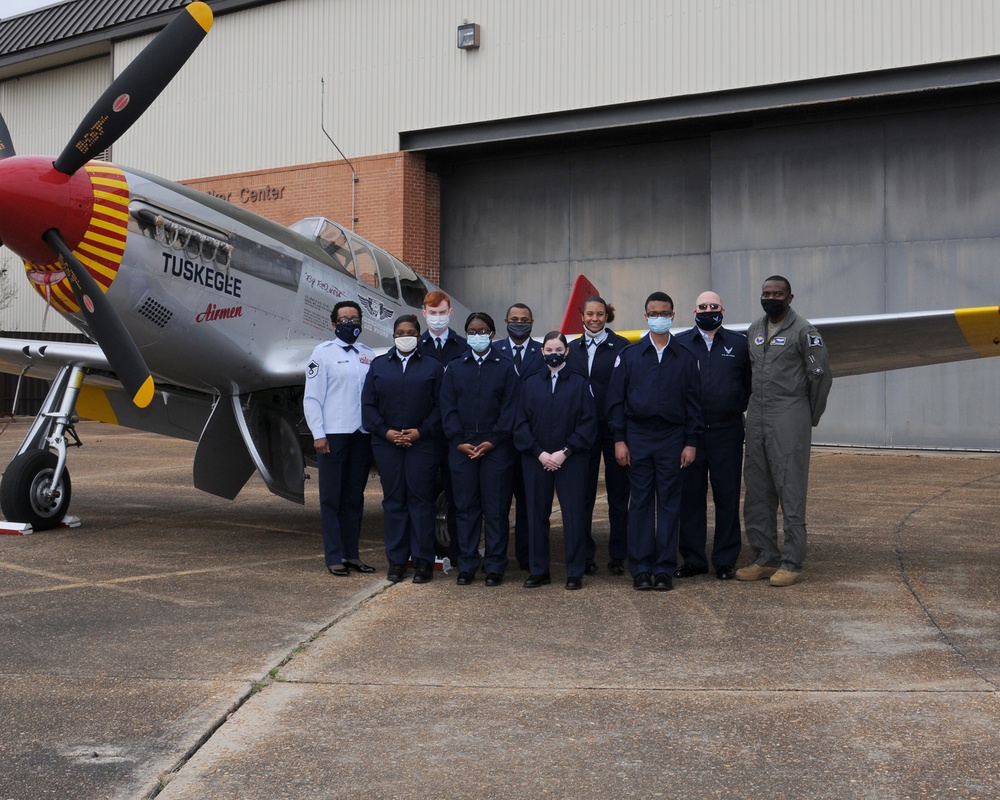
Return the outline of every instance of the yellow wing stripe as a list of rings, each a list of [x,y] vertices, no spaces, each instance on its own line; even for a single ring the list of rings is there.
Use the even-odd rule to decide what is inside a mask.
[[[76,412],[80,417],[112,424],[118,425],[119,421],[104,390],[84,384],[80,390],[75,407]]]
[[[969,344],[983,357],[988,357],[1000,355],[1000,309],[996,306],[975,308],[957,309],[955,315],[958,325]]]

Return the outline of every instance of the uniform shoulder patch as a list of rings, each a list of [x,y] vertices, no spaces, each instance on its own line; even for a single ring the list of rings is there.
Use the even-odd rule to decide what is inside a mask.
[[[621,361],[621,355],[617,355],[614,364],[614,368],[616,368],[620,365]]]
[[[809,347],[823,347],[823,342],[821,337],[817,334],[808,334],[808,343]]]
[[[307,378],[315,378],[318,373],[319,365],[315,360],[311,360],[307,366],[306,374]]]

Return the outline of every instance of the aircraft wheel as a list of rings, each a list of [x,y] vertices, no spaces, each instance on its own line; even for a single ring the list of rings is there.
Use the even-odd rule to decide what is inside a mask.
[[[57,463],[57,456],[49,450],[31,450],[14,458],[7,467],[0,482],[0,509],[8,521],[30,523],[35,530],[46,530],[56,527],[67,513],[71,497],[71,482],[68,470],[64,470],[59,484],[53,488],[52,480]]]

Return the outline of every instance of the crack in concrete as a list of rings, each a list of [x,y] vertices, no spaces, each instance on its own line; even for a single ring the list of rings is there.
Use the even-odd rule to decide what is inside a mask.
[[[968,655],[945,630],[936,617],[929,605],[919,593],[913,583],[904,558],[904,532],[909,521],[916,515],[956,490],[964,489],[987,480],[994,480],[1000,476],[1000,471],[956,485],[948,487],[911,509],[897,524],[894,534],[896,543],[893,549],[899,568],[899,572],[905,586],[946,645],[951,648],[974,675],[994,692],[1000,691],[1000,685],[987,677]]]

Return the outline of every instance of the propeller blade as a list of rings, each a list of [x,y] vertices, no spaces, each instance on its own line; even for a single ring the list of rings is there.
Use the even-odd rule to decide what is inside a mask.
[[[173,19],[112,83],[91,109],[65,148],[53,164],[58,172],[71,175],[98,154],[109,147],[130,128],[173,78],[204,38],[211,26],[213,17],[211,10],[204,2],[194,2],[184,8],[182,13]]]
[[[42,235],[46,243],[65,263],[66,271],[78,303],[92,333],[119,379],[137,407],[144,408],[151,402],[155,389],[154,382],[141,354],[121,320],[95,280],[67,246],[58,230],[52,228]]]
[[[2,116],[0,116],[0,159],[7,158],[16,155],[9,130]]]

